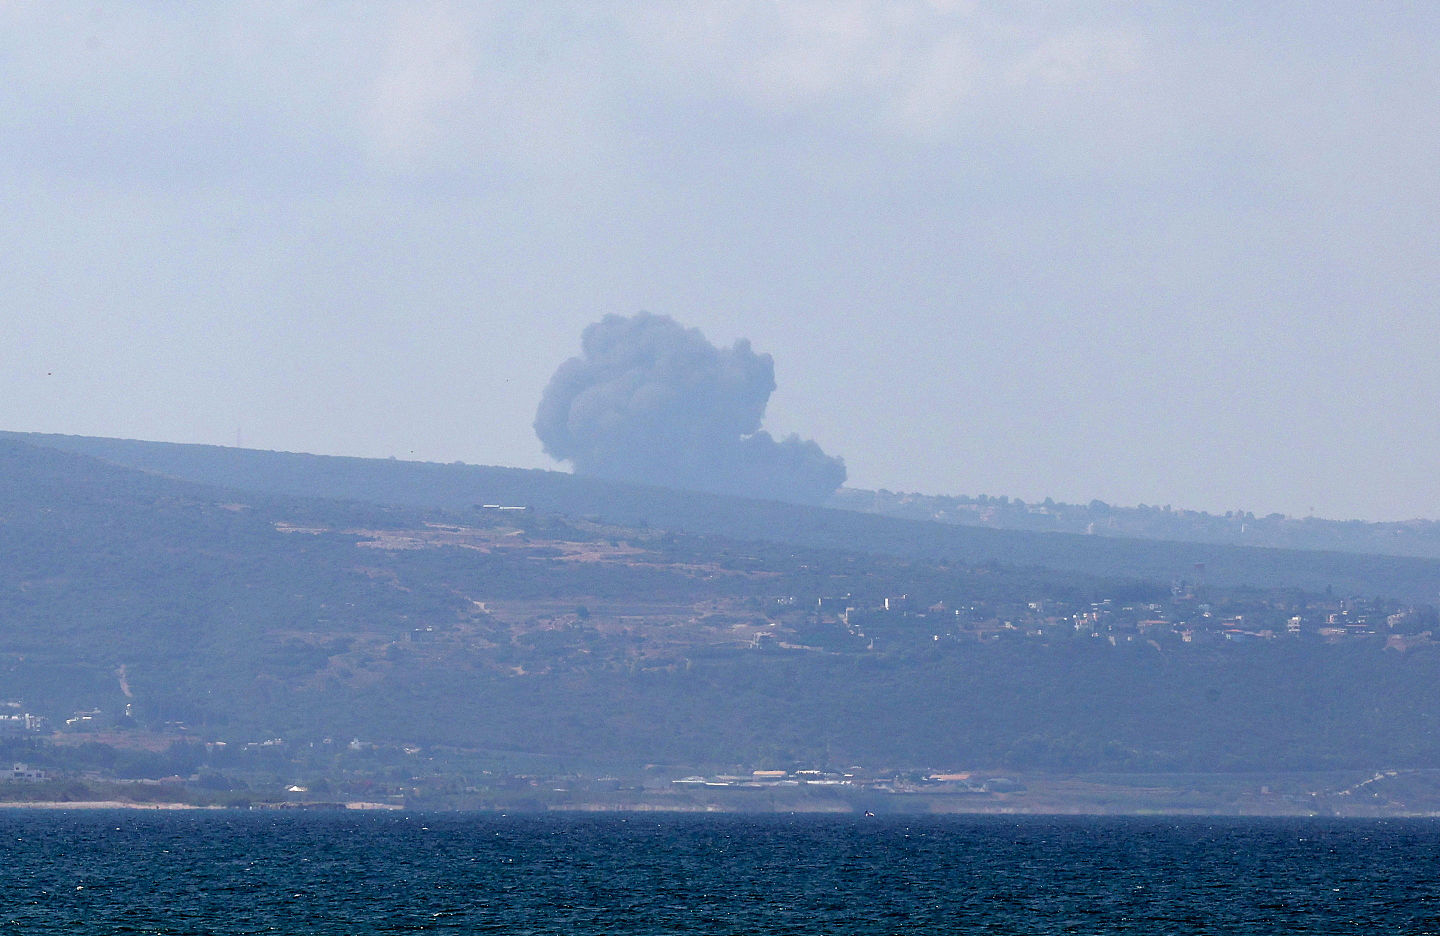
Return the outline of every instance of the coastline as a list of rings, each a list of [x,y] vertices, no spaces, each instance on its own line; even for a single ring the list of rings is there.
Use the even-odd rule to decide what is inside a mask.
[[[86,790],[10,788],[16,799],[0,801],[0,810],[94,811],[105,810],[344,812],[349,811],[402,811],[416,813],[590,814],[619,813],[760,815],[769,814],[1016,816],[1342,818],[1440,818],[1440,769],[1386,769],[1286,774],[1099,774],[1076,776],[1025,774],[994,778],[982,789],[957,781],[890,781],[868,785],[734,782],[724,777],[700,783],[690,779],[594,789],[573,780],[534,781],[519,788],[427,789],[423,783],[377,796],[375,791],[333,791],[330,798],[301,791],[257,790],[216,796],[177,785],[152,791],[150,797],[131,796],[132,788],[103,785]]]
[[[312,810],[316,808],[316,804],[271,803],[242,805],[200,804],[176,802],[142,802],[115,800],[81,801],[0,801],[0,810],[46,810],[53,811],[76,810],[135,810],[158,811],[246,811],[263,809],[286,810],[293,809]],[[399,811],[405,807],[394,804],[358,801],[322,805],[337,811]]]
[[[114,809],[158,810],[216,810],[229,808],[223,806],[182,803],[140,802],[112,800],[92,801],[0,801],[0,809],[35,810],[91,810]]]
[[[0,812],[133,811],[338,813],[349,812],[421,812],[425,813],[523,815],[587,815],[622,814],[743,816],[802,815],[841,817],[982,817],[987,816],[1091,818],[1340,819],[1368,820],[1440,818],[1440,810],[1368,808],[1319,810],[1232,808],[1159,807],[1107,808],[1090,804],[1038,803],[997,805],[993,807],[941,808],[911,800],[890,804],[877,803],[874,811],[799,803],[775,804],[769,808],[754,808],[752,804],[656,802],[638,799],[626,802],[586,802],[523,804],[404,805],[368,802],[322,803],[260,803],[241,805],[174,803],[146,803],[116,800],[0,802]]]

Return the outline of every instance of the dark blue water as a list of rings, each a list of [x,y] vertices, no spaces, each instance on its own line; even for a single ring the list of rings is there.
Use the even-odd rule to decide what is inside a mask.
[[[0,933],[494,933],[897,934],[930,933],[1061,934],[1440,934],[1440,823],[1425,821],[744,817],[569,817],[466,815],[78,812],[0,813]]]

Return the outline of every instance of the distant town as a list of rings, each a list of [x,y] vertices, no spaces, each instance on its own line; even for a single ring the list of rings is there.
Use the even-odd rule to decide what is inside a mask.
[[[814,614],[820,622],[838,624],[853,638],[873,642],[873,633],[893,634],[895,622],[905,622],[908,633],[931,628],[930,640],[998,640],[1017,636],[1037,640],[1076,636],[1116,642],[1176,639],[1184,643],[1240,642],[1294,638],[1334,642],[1383,638],[1385,648],[1403,650],[1429,642],[1439,623],[1434,607],[1419,608],[1380,598],[1306,599],[1283,601],[1268,596],[1249,599],[1230,597],[1219,605],[1197,598],[1195,585],[1181,581],[1172,586],[1169,602],[1122,603],[1109,599],[1081,604],[1043,597],[1017,605],[935,604],[921,608],[905,594],[863,601],[850,595],[815,597]],[[792,607],[801,604],[798,598],[782,598],[777,603]]]
[[[896,517],[968,526],[1218,544],[1262,546],[1298,549],[1325,549],[1409,556],[1440,557],[1440,521],[1421,519],[1387,522],[1361,522],[1238,510],[1221,513],[1154,505],[1119,506],[1096,500],[1083,504],[1060,503],[1050,498],[1031,502],[1006,496],[943,496],[844,487],[831,497],[835,506]]]
[[[283,455],[172,447],[144,448],[163,463],[130,469],[94,456],[2,440],[9,484],[0,488],[0,533],[17,545],[0,565],[0,613],[8,638],[0,658],[0,800],[22,803],[120,803],[262,808],[619,809],[805,811],[1168,811],[1410,815],[1440,808],[1440,751],[1431,724],[1440,664],[1437,561],[1004,530],[1000,522],[1019,502],[1000,502],[985,531],[783,504],[705,498],[499,470]],[[178,481],[193,456],[214,476]],[[1035,523],[1059,507],[1024,505]]]

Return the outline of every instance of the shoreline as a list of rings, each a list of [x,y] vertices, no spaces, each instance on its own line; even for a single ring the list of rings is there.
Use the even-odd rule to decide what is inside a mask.
[[[315,804],[275,803],[261,803],[231,806],[216,804],[202,804],[171,802],[140,802],[116,800],[87,800],[83,801],[0,801],[0,810],[45,810],[50,811],[83,810],[204,811],[321,811]],[[400,805],[360,801],[322,805],[332,811],[393,811],[405,809]]]
[[[144,803],[116,800],[85,801],[0,801],[0,811],[113,811],[264,812],[304,813],[391,812],[533,816],[550,815],[592,816],[626,814],[688,816],[819,816],[861,818],[887,817],[926,818],[961,817],[1095,818],[1250,819],[1258,820],[1309,819],[1371,820],[1440,818],[1440,810],[1366,809],[1323,811],[1183,808],[1099,808],[1051,803],[997,808],[945,809],[882,809],[873,811],[853,809],[807,808],[800,804],[788,804],[795,808],[756,809],[711,803],[607,802],[582,802],[525,806],[500,804],[442,807],[433,805],[400,806],[396,804],[359,801],[328,803],[259,803],[244,805],[210,805],[186,803]]]
[[[153,810],[213,810],[226,809],[230,807],[181,803],[143,803],[114,800],[97,801],[0,801],[0,809],[79,810],[124,809]]]

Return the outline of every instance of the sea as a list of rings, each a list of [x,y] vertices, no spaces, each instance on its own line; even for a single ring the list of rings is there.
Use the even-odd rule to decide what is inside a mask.
[[[24,934],[385,934],[416,933],[606,934],[1401,934],[1440,934],[1440,820],[659,815],[545,815],[92,810],[0,811],[0,932]]]

